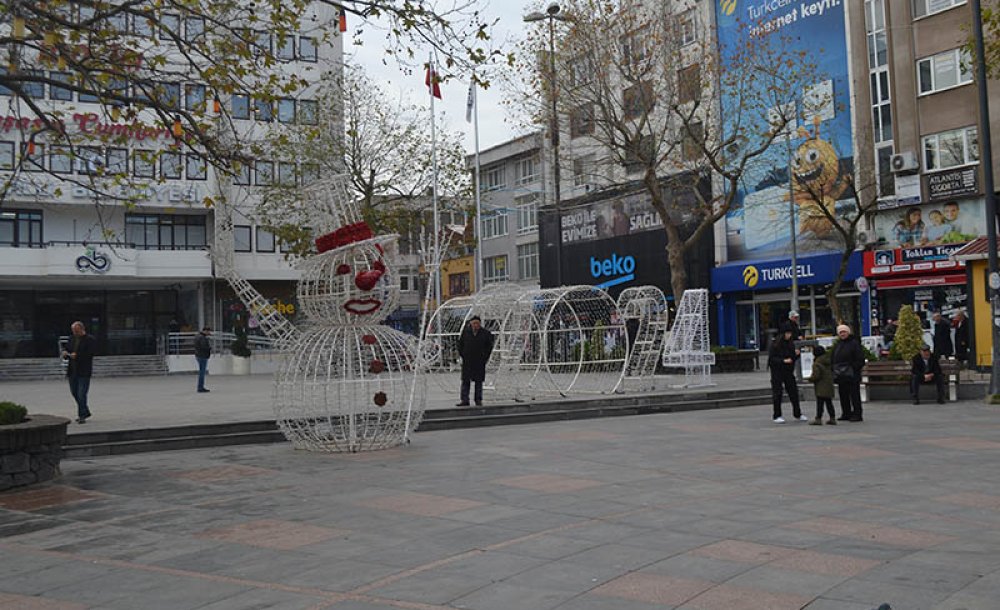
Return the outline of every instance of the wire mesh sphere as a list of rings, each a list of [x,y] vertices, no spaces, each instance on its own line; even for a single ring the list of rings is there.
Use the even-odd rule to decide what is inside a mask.
[[[303,314],[312,321],[333,324],[367,324],[376,323],[386,318],[397,306],[399,299],[398,277],[393,266],[389,264],[395,255],[397,236],[392,235],[365,240],[307,258],[300,265],[301,276],[297,287],[297,299]]]
[[[426,399],[424,376],[414,374],[417,356],[416,343],[412,336],[381,325],[359,326],[338,326],[304,331],[288,358],[276,374],[274,402],[278,426],[296,448],[337,452],[351,452],[388,448],[402,443],[421,421]]]

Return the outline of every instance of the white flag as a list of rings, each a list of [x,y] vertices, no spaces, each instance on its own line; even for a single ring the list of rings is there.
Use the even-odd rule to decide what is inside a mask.
[[[466,113],[466,122],[471,123],[473,116],[473,111],[475,104],[475,82],[474,78],[470,82],[467,98]]]

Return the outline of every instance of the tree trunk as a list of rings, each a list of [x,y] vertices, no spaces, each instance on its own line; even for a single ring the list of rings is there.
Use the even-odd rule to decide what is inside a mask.
[[[853,253],[855,244],[850,242],[844,249],[842,253],[838,270],[835,281],[826,292],[826,297],[836,324],[841,324],[845,323],[841,310],[839,301],[837,297],[842,286],[849,262],[850,257]],[[860,333],[860,329],[852,329],[856,334]]]
[[[678,228],[670,224],[665,224],[664,229],[667,234],[667,243],[666,247],[667,257],[671,278],[671,287],[674,297],[675,303],[679,302],[684,292],[687,288],[688,280],[686,271],[683,240],[680,238]]]

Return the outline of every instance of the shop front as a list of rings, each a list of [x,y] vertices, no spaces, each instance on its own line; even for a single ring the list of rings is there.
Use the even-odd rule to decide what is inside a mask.
[[[723,264],[713,269],[711,277],[712,292],[716,294],[719,325],[719,343],[743,349],[766,350],[770,341],[777,333],[791,310],[792,261],[788,258],[742,261]],[[840,263],[841,252],[809,253],[797,258],[798,302],[801,328],[806,337],[834,335],[838,322],[825,294],[835,280]],[[862,275],[862,255],[856,251],[850,258],[841,291],[837,297],[841,318],[864,335],[870,330],[867,324],[869,301],[864,282],[857,281]]]
[[[959,250],[964,244],[954,244],[915,248],[899,248],[891,250],[865,251],[864,256],[864,272],[871,288],[871,326],[876,334],[880,334],[888,319],[898,320],[900,307],[910,305],[920,318],[925,330],[930,331],[932,314],[938,312],[950,319],[957,311],[967,307],[967,281],[964,261],[949,260],[949,256]]]

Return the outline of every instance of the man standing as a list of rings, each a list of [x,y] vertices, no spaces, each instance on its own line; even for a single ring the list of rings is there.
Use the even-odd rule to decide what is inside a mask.
[[[953,321],[955,354],[957,359],[964,364],[968,358],[969,342],[969,327],[968,320],[963,310],[959,310],[955,315]]]
[[[938,355],[931,353],[930,346],[923,344],[918,354],[913,357],[911,364],[911,371],[910,390],[914,405],[920,404],[919,395],[920,385],[926,383],[935,383],[937,391],[937,401],[939,405],[945,403],[945,385],[943,372],[940,366]]]
[[[78,413],[77,423],[82,424],[91,416],[88,404],[88,395],[93,366],[93,360],[96,350],[96,340],[86,333],[84,323],[77,321],[71,324],[72,335],[68,347],[62,353],[62,357],[68,361],[67,374],[71,393],[77,403]]]
[[[194,345],[195,356],[198,364],[198,375],[197,392],[202,393],[206,393],[210,391],[205,386],[205,379],[207,371],[208,362],[212,352],[211,343],[208,339],[212,332],[212,328],[205,326],[195,338]]]
[[[483,398],[482,394],[485,377],[485,369],[493,348],[493,336],[487,329],[482,328],[480,316],[473,316],[464,330],[459,340],[458,350],[462,360],[461,387],[460,401],[456,406],[469,406],[469,392],[471,383],[475,382],[475,390],[474,397],[476,406],[481,406]]]
[[[943,318],[940,312],[934,312],[933,317],[933,353],[939,358],[952,356],[954,352],[951,334],[951,326],[949,322]]]
[[[803,336],[799,323],[799,313],[793,309],[788,315],[789,320],[788,325],[792,332],[792,342],[802,340]]]

